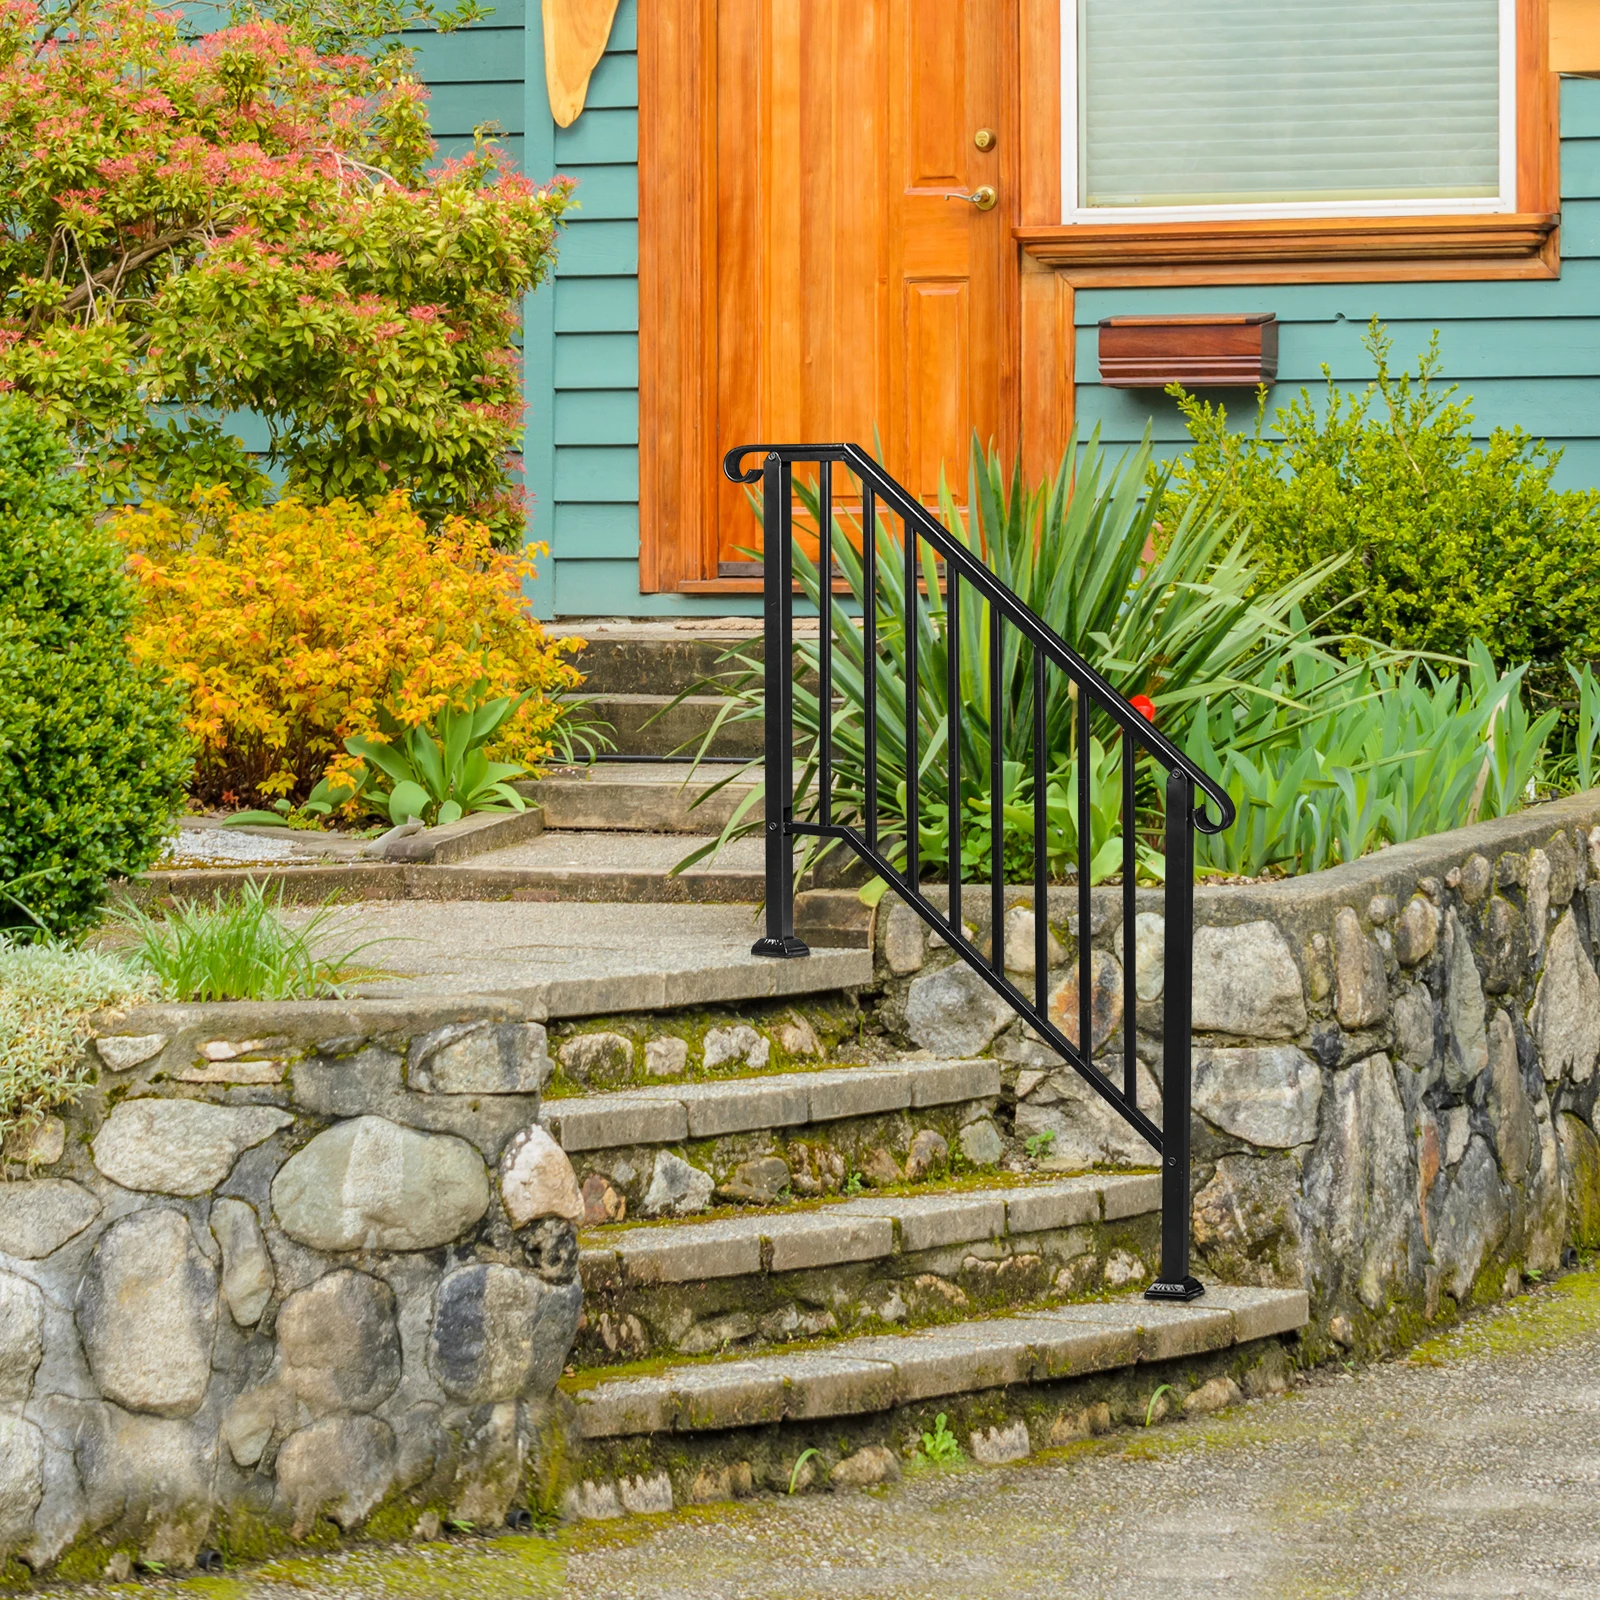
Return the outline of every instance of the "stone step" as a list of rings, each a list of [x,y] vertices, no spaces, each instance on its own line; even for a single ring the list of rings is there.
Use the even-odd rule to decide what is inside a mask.
[[[713,858],[675,875],[672,869],[696,849],[715,842],[716,833],[694,833],[551,830],[519,844],[482,853],[450,869],[451,877],[440,881],[465,892],[465,898],[485,898],[492,890],[524,900],[599,901],[643,903],[759,903],[765,896],[763,841],[757,837],[733,840]]]
[[[1290,1360],[1283,1344],[1308,1322],[1308,1296],[1301,1290],[1214,1287],[1188,1305],[1154,1304],[1137,1299],[1075,1304],[891,1335],[873,1335],[759,1357],[678,1362],[640,1376],[581,1371],[562,1382],[574,1405],[576,1480],[566,1499],[569,1516],[605,1517],[751,1494],[764,1488],[780,1493],[816,1483],[857,1484],[894,1477],[936,1422],[979,1461],[1010,1461],[1122,1424],[1148,1422],[1169,1412],[1213,1410],[1245,1394],[1282,1390]]]
[[[674,1222],[590,1229],[580,1238],[587,1311],[575,1358],[585,1366],[771,1345],[874,1328],[886,1331],[1146,1282],[1158,1265],[1160,1184],[1155,1174],[1131,1174],[875,1196],[812,1207],[762,1211],[703,1223]]]
[[[731,647],[760,660],[761,651],[761,623],[759,618],[728,618],[686,627],[677,622],[605,620],[575,626],[587,643],[574,660],[585,676],[585,695],[646,695],[671,697],[731,668],[720,660]]]
[[[758,1201],[787,1194],[799,1201],[941,1177],[955,1164],[975,1173],[1005,1160],[1008,1147],[996,1121],[1002,1094],[1000,1063],[984,1060],[920,1060],[796,1071],[760,1072],[767,1054],[753,1029],[729,1030],[730,1047],[742,1031],[752,1075],[573,1096],[546,1097],[540,1116],[570,1158],[585,1193],[591,1221],[695,1215],[736,1199]],[[574,1040],[559,1049],[565,1071]],[[666,1067],[683,1068],[681,1051]]]
[[[590,716],[609,725],[616,752],[628,756],[659,756],[700,753],[703,740],[728,702],[718,695],[690,695],[679,700],[667,693],[587,695]],[[724,723],[704,752],[716,756],[752,757],[761,754],[763,747],[763,725],[757,720]]]
[[[940,1106],[992,1102],[1001,1092],[1000,1063],[988,1060],[914,1060],[881,1065],[862,1065],[633,1089],[611,1093],[546,1099],[540,1118],[569,1155],[650,1145],[672,1145],[739,1134],[773,1131]]]
[[[606,761],[581,770],[562,770],[517,786],[542,811],[545,828],[555,830],[606,831],[638,831],[705,836],[718,834],[744,799],[754,791],[758,793],[745,817],[758,822],[765,813],[759,796],[761,770],[746,774],[730,763],[707,764],[692,772],[688,763]],[[739,774],[705,799],[711,789],[732,774]]]

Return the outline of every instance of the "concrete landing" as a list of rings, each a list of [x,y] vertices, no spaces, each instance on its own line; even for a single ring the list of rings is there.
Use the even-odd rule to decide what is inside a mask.
[[[749,905],[678,905],[669,909],[622,904],[417,901],[373,901],[349,908],[341,917],[341,939],[381,939],[363,958],[391,975],[355,987],[360,997],[419,998],[425,995],[499,994],[556,1018],[779,998],[866,985],[872,981],[872,954],[866,949],[817,949],[806,959],[784,961],[753,957],[749,947],[762,928]]]

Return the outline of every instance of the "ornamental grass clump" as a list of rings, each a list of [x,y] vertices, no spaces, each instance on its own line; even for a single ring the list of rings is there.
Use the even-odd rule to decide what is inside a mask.
[[[284,910],[281,888],[271,891],[252,881],[234,896],[218,892],[210,902],[175,906],[158,919],[137,906],[122,906],[113,913],[112,927],[129,941],[124,953],[132,967],[158,986],[166,998],[179,1001],[343,999],[348,984],[378,975],[378,970],[359,959],[379,941],[333,943],[342,935],[337,908],[327,903],[297,921]]]
[[[73,948],[49,940],[20,946],[0,936],[0,1137],[20,1124],[37,1123],[50,1111],[72,1103],[94,1070],[85,1050],[90,1034],[90,1019],[97,1010],[135,1006],[158,995],[160,983],[152,974],[131,969],[112,954]]]
[[[35,406],[14,396],[0,395],[0,932],[66,934],[92,923],[102,905],[108,877],[139,872],[158,856],[194,760],[179,701],[159,665],[130,654],[127,630],[139,627],[136,592],[123,571],[123,552],[96,523],[87,486],[73,469],[66,443]]]
[[[145,604],[132,634],[133,657],[183,687],[199,752],[192,792],[207,805],[270,803],[281,797],[303,802],[322,779],[354,787],[363,765],[345,741],[390,738],[394,727],[417,728],[472,697],[527,695],[497,734],[490,757],[531,766],[569,748],[577,706],[560,697],[583,681],[568,658],[582,641],[549,636],[533,616],[523,588],[533,569],[529,558],[495,550],[487,524],[450,518],[434,533],[398,493],[369,507],[341,501],[313,508],[287,499],[268,509],[239,507],[219,488],[184,513],[165,507],[122,514],[113,527],[133,550],[128,562]]]

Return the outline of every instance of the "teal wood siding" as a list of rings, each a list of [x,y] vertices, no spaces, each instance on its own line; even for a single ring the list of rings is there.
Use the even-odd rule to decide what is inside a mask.
[[[638,79],[636,45],[637,0],[621,0],[608,47],[591,80],[584,110],[570,129],[557,129],[550,118],[536,0],[528,0],[526,100],[527,170],[537,181],[561,173],[576,179],[578,206],[565,230],[553,279],[530,299],[526,320],[526,385],[530,405],[526,470],[531,500],[530,539],[550,545],[535,584],[535,603],[543,616],[723,615],[760,609],[752,597],[644,595],[639,592],[638,329]]]
[[[529,405],[524,466],[530,497],[529,539],[550,545],[534,584],[534,603],[543,616],[730,614],[758,609],[747,597],[640,595],[638,585],[637,0],[622,0],[609,46],[593,77],[585,110],[571,129],[554,128],[545,87],[538,0],[505,0],[488,22],[452,36],[415,36],[424,75],[432,86],[434,127],[446,155],[468,147],[474,124],[498,121],[515,159],[537,181],[561,172],[578,180],[578,203],[563,236],[555,276],[527,302],[524,331],[525,385]],[[1187,440],[1174,404],[1157,392],[1107,389],[1098,383],[1097,323],[1103,316],[1138,312],[1273,311],[1281,323],[1279,379],[1268,404],[1285,404],[1303,385],[1318,391],[1324,361],[1340,384],[1358,390],[1371,374],[1360,340],[1374,313],[1390,327],[1396,363],[1413,363],[1434,328],[1440,329],[1444,382],[1459,382],[1481,429],[1517,424],[1565,450],[1558,478],[1567,485],[1600,484],[1600,81],[1569,79],[1562,82],[1562,273],[1554,281],[1265,286],[1081,291],[1077,297],[1077,408],[1082,430],[1098,424],[1108,443],[1132,444],[1150,423],[1162,453],[1175,454]],[[1248,391],[1215,390],[1240,428],[1253,423],[1254,399]]]
[[[1600,485],[1600,80],[1563,79],[1561,89],[1562,276],[1554,281],[1442,282],[1087,290],[1075,296],[1077,412],[1081,434],[1098,424],[1104,441],[1136,443],[1148,423],[1165,455],[1179,452],[1188,439],[1174,402],[1156,391],[1105,388],[1098,383],[1098,321],[1111,315],[1270,310],[1280,319],[1280,367],[1268,407],[1286,404],[1305,386],[1320,394],[1324,362],[1339,385],[1357,391],[1371,378],[1371,366],[1361,340],[1374,313],[1386,324],[1394,345],[1391,361],[1414,365],[1434,329],[1440,330],[1441,383],[1458,383],[1483,435],[1493,427],[1518,425],[1564,450],[1557,481],[1568,487]],[[1254,396],[1243,389],[1202,391],[1227,405],[1231,426],[1254,426]]]

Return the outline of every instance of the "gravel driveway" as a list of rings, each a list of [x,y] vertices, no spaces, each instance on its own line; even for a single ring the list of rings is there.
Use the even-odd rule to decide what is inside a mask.
[[[1402,1360],[1352,1373],[1319,1373],[1285,1397],[1245,1404],[1220,1416],[1124,1434],[1012,1467],[925,1469],[890,1490],[765,1500],[624,1524],[592,1525],[552,1539],[510,1539],[293,1560],[231,1575],[152,1586],[175,1594],[303,1600],[308,1596],[510,1597],[556,1595],[584,1600],[801,1600],[950,1600],[1049,1597],[1053,1600],[1322,1600],[1389,1597],[1600,1597],[1600,1274],[1585,1271],[1533,1293]]]

